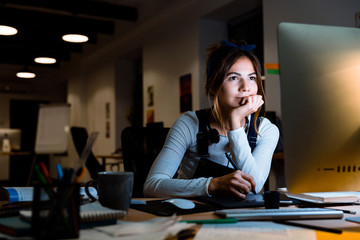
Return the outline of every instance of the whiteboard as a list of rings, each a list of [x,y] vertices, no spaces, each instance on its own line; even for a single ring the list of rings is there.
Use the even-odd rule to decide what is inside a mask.
[[[67,153],[68,141],[69,128],[70,114],[70,104],[55,104],[50,104],[48,105],[40,105],[39,109],[37,129],[35,147],[35,153],[40,154],[62,154]]]

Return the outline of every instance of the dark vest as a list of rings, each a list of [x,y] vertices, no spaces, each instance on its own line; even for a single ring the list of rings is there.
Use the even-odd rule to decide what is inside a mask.
[[[206,177],[217,177],[225,175],[230,173],[234,171],[234,169],[218,164],[206,158],[209,157],[208,148],[209,144],[214,143],[216,144],[219,140],[219,134],[216,129],[211,128],[208,119],[208,114],[206,109],[196,111],[196,114],[199,120],[199,131],[197,135],[197,149],[200,160],[193,178]],[[252,115],[248,132],[247,137],[251,151],[253,151],[256,145],[257,134],[255,130],[255,118],[253,113]],[[256,124],[258,130],[260,119],[258,118]]]

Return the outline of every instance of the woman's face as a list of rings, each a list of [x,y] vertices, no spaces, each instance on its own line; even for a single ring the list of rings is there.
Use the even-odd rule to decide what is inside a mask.
[[[229,108],[234,108],[239,106],[242,99],[249,96],[257,94],[258,90],[256,73],[251,60],[246,57],[241,57],[232,65],[225,78],[221,89],[219,93],[219,102],[222,107]]]

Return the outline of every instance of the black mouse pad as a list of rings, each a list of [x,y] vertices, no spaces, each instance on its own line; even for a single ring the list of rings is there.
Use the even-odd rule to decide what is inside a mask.
[[[211,206],[206,204],[196,203],[195,201],[195,208],[191,209],[180,209],[174,206],[162,203],[163,200],[149,200],[151,201],[146,201],[146,205],[134,204],[130,205],[130,209],[131,208],[149,213],[160,216],[170,216],[174,214],[180,215],[197,213],[204,212],[208,212],[218,210],[221,208],[215,206]]]

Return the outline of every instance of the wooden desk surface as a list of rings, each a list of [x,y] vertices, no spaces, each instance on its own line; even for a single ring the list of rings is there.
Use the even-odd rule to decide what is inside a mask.
[[[351,222],[345,220],[345,218],[352,217],[360,217],[360,205],[355,205],[353,206],[344,206],[332,207],[337,209],[352,210],[356,210],[356,215],[352,214],[344,214],[344,218],[340,219],[312,220],[303,220],[293,221],[293,222],[315,226],[321,227],[338,229],[343,231],[343,234],[338,234],[330,233],[322,231],[316,231],[316,239],[320,240],[339,239],[360,239],[360,224]],[[129,209],[128,216],[123,220],[130,221],[142,221],[151,219],[158,216],[148,213],[133,209]],[[220,218],[212,212],[206,212],[202,213],[183,215],[181,214],[182,220],[188,220],[211,219]],[[145,200],[150,200],[149,198]]]

